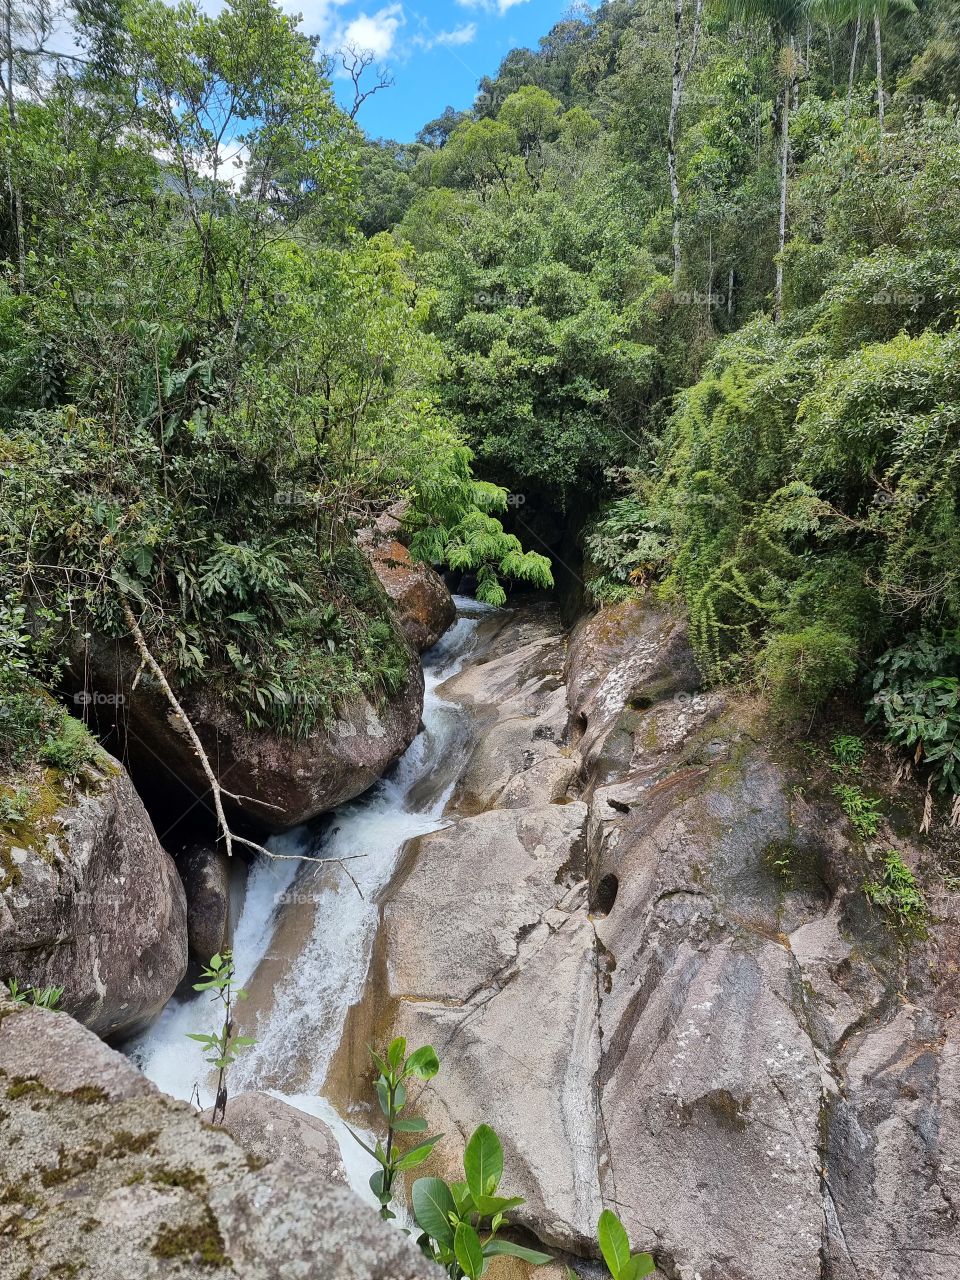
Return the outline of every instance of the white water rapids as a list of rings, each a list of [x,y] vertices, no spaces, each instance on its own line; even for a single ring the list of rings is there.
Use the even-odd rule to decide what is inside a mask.
[[[244,987],[254,982],[261,965],[271,964],[271,945],[285,904],[315,906],[312,928],[295,962],[284,968],[252,1030],[257,1044],[242,1051],[228,1076],[230,1093],[262,1089],[327,1122],[338,1137],[352,1186],[372,1203],[366,1180],[376,1165],[346,1132],[343,1122],[320,1091],[341,1038],[348,1009],[360,999],[367,976],[379,917],[378,898],[390,882],[406,841],[445,825],[443,814],[469,746],[469,721],[462,707],[441,697],[438,687],[458,672],[479,647],[479,622],[491,610],[471,600],[457,597],[458,620],[426,658],[423,728],[394,769],[365,795],[336,811],[328,826],[299,828],[269,841],[274,853],[325,859],[324,863],[260,858],[251,867],[232,943],[238,983]],[[219,1031],[221,1007],[206,994],[173,998],[153,1027],[126,1048],[147,1076],[165,1092],[183,1100],[199,1097],[204,1108],[212,1105],[215,1091],[199,1045],[187,1038],[189,1032]],[[362,898],[337,860],[342,859],[362,891]]]

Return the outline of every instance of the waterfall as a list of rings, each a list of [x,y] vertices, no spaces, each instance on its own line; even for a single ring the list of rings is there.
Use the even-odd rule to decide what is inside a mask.
[[[469,720],[464,708],[441,697],[440,687],[476,655],[482,644],[481,621],[494,611],[474,601],[458,597],[458,621],[426,657],[423,729],[391,772],[363,796],[339,809],[320,826],[310,824],[271,839],[268,847],[285,860],[258,859],[251,867],[233,942],[238,985],[252,989],[249,1033],[257,1038],[229,1070],[230,1093],[264,1089],[327,1122],[339,1138],[352,1185],[370,1201],[367,1179],[374,1163],[347,1134],[343,1122],[320,1092],[344,1029],[348,1009],[360,999],[366,981],[379,917],[378,897],[390,884],[406,841],[446,825],[443,815],[469,747]],[[155,1024],[126,1048],[147,1076],[166,1093],[187,1100],[198,1095],[204,1107],[212,1105],[214,1090],[199,1045],[187,1038],[189,1032],[219,1030],[221,1008],[204,993],[172,999]]]

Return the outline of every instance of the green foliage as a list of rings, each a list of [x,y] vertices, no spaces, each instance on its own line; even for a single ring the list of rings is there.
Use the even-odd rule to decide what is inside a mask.
[[[509,1212],[523,1203],[523,1198],[497,1195],[504,1168],[503,1152],[498,1138],[490,1127],[481,1124],[468,1141],[464,1157],[465,1181],[448,1184],[436,1176],[419,1178],[413,1184],[410,1197],[414,1218],[420,1233],[417,1241],[424,1254],[444,1268],[451,1280],[476,1280],[487,1271],[491,1260],[506,1255],[538,1266],[550,1261],[550,1256],[518,1245],[498,1235],[509,1223]],[[369,1182],[381,1206],[381,1217],[389,1220],[396,1216],[390,1206],[395,1196],[398,1175],[424,1164],[442,1135],[418,1140],[403,1154],[396,1143],[402,1134],[422,1135],[427,1125],[420,1117],[403,1115],[408,1102],[407,1082],[412,1079],[428,1081],[438,1073],[440,1064],[432,1047],[424,1046],[407,1055],[407,1041],[398,1036],[382,1055],[369,1050],[378,1073],[374,1084],[387,1127],[386,1139],[371,1146],[354,1133],[354,1137],[381,1165]]]
[[[857,735],[845,734],[838,734],[831,739],[830,748],[835,762],[830,766],[838,771],[848,771],[859,772],[864,760],[866,752],[866,745],[863,739]]]
[[[655,1271],[655,1264],[649,1253],[631,1254],[629,1240],[626,1232],[616,1214],[609,1210],[603,1210],[598,1223],[598,1239],[602,1255],[613,1280],[639,1280]]]
[[[408,1102],[407,1081],[412,1079],[431,1080],[437,1073],[440,1065],[432,1047],[424,1046],[407,1055],[405,1038],[397,1037],[391,1043],[382,1057],[370,1049],[370,1054],[379,1072],[375,1084],[379,1104],[387,1125],[386,1143],[377,1142],[375,1147],[370,1147],[351,1130],[352,1137],[377,1160],[381,1167],[370,1179],[370,1186],[381,1205],[380,1216],[386,1220],[397,1217],[390,1207],[395,1193],[395,1184],[399,1174],[417,1167],[427,1160],[442,1135],[422,1139],[404,1154],[399,1151],[397,1140],[400,1134],[422,1134],[426,1129],[426,1123],[422,1118],[403,1114]]]
[[[871,904],[881,909],[896,924],[921,937],[926,932],[927,910],[925,899],[914,874],[906,865],[898,851],[889,849],[882,857],[882,871],[878,879],[866,881],[863,886],[864,892]]]
[[[214,1124],[223,1123],[227,1101],[227,1070],[236,1061],[237,1051],[254,1045],[255,1039],[237,1033],[234,1028],[234,1005],[247,998],[246,990],[234,986],[235,968],[232,953],[229,949],[213,956],[202,971],[201,980],[192,986],[196,992],[212,992],[212,1000],[220,1003],[223,1009],[223,1022],[218,1033],[186,1033],[188,1038],[200,1044],[204,1051],[204,1061],[217,1070],[217,1089],[212,1119]]]
[[[588,565],[588,585],[591,596],[595,602],[610,602],[630,596],[636,587],[643,585],[657,575],[666,563],[668,551],[668,535],[662,526],[658,527],[655,515],[636,497],[628,496],[616,500],[604,506],[585,531],[584,542]]]
[[[919,633],[879,657],[872,678],[872,696],[867,715],[869,720],[882,726],[890,741],[911,753],[915,761],[929,770],[933,782],[941,789],[956,795],[960,794],[960,632],[952,631],[939,634]]]
[[[43,988],[28,986],[21,988],[15,978],[7,978],[6,985],[11,999],[18,1004],[27,1005],[52,1011],[56,1009],[65,989],[63,986],[50,986]]]
[[[807,713],[815,709],[832,693],[850,683],[857,669],[855,644],[850,637],[818,623],[794,633],[783,633],[770,636],[758,658],[758,671],[766,683],[775,702],[789,709]]]
[[[847,783],[840,783],[833,788],[833,793],[840,801],[842,809],[853,825],[858,835],[863,839],[873,838],[878,832],[883,819],[882,800],[867,797],[858,786]]]

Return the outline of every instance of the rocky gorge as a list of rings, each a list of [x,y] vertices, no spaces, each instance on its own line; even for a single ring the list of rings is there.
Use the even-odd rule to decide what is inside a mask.
[[[97,1258],[123,1244],[123,1274],[356,1276],[391,1280],[433,1274],[398,1232],[379,1223],[343,1187],[344,1175],[363,1186],[354,1160],[344,1172],[331,1134],[373,1125],[367,1047],[399,1034],[436,1047],[442,1069],[417,1100],[433,1131],[444,1133],[433,1167],[455,1178],[467,1134],[486,1121],[502,1138],[509,1190],[526,1197],[519,1224],[584,1276],[593,1276],[599,1210],[611,1206],[669,1280],[872,1280],[882,1276],[960,1278],[960,1079],[957,1029],[960,882],[950,874],[956,839],[942,823],[919,837],[924,800],[884,751],[870,746],[863,782],[884,798],[884,821],[873,837],[858,835],[834,795],[838,775],[825,743],[785,729],[758,697],[701,687],[680,616],[642,597],[586,615],[567,633],[550,602],[518,602],[503,611],[462,606],[459,620],[428,656],[423,728],[399,764],[372,792],[270,845],[295,860],[251,867],[239,920],[223,919],[195,945],[229,933],[250,995],[242,1020],[257,1043],[235,1066],[225,1132],[211,1129],[66,1016],[6,1003],[0,1009],[0,1108],[6,1149],[0,1212],[0,1274],[22,1277],[68,1261],[81,1273],[112,1275]],[[31,859],[1,898],[0,957],[20,981],[65,983],[67,1010],[101,1036],[141,1033],[130,1051],[154,1082],[185,1099],[203,1070],[185,1051],[184,1031],[199,1026],[199,1003],[179,998],[144,1032],[185,972],[188,921],[201,893],[185,892],[144,813],[135,827],[105,820],[109,796],[130,785],[117,765],[98,794],[82,799],[62,853]],[[870,901],[863,888],[891,849],[918,875],[928,902],[925,927],[911,932]],[[117,912],[64,910],[63,884],[96,885],[109,874]],[[409,580],[389,593],[416,624],[415,648],[433,638]],[[130,855],[102,872],[96,834],[108,829]],[[387,552],[391,574],[402,576],[403,555]]]

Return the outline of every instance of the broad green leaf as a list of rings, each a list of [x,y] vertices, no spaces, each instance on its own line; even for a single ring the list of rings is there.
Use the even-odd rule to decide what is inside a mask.
[[[385,1170],[379,1169],[372,1174],[369,1179],[369,1183],[370,1187],[377,1199],[383,1202],[386,1196],[385,1181],[386,1175]]]
[[[509,1256],[518,1258],[531,1264],[539,1266],[553,1261],[552,1256],[541,1252],[523,1247],[507,1240],[497,1239],[489,1242],[485,1245],[483,1250],[486,1257],[503,1256]]]
[[[464,1166],[468,1185],[475,1201],[485,1195],[490,1196],[495,1192],[503,1173],[503,1154],[501,1145],[494,1131],[488,1125],[480,1125],[468,1142],[464,1157]]]
[[[633,1255],[621,1273],[620,1280],[641,1280],[652,1273],[655,1269],[654,1261],[648,1253]]]
[[[439,1072],[439,1060],[433,1048],[428,1045],[417,1049],[406,1061],[405,1074],[414,1075],[424,1080],[432,1079]]]
[[[385,1117],[389,1119],[391,1112],[389,1087],[387,1082],[381,1078],[376,1081],[376,1090],[381,1110]]]
[[[418,1133],[427,1130],[427,1124],[426,1120],[420,1117],[410,1117],[408,1118],[395,1120],[393,1127],[396,1132],[401,1133]]]
[[[428,1236],[449,1248],[454,1246],[454,1231],[449,1219],[450,1214],[456,1213],[456,1206],[448,1186],[439,1178],[423,1178],[415,1181],[412,1190],[412,1204],[416,1222]]]
[[[475,1200],[476,1209],[483,1217],[490,1217],[508,1212],[524,1203],[524,1197],[512,1197],[482,1196]]]
[[[403,1060],[406,1050],[406,1040],[402,1037],[396,1037],[388,1047],[387,1058],[390,1066],[395,1069],[400,1065]]]
[[[423,1163],[430,1155],[434,1147],[443,1135],[437,1135],[420,1144],[402,1157],[394,1166],[399,1170],[408,1170],[416,1167]]]
[[[464,1221],[457,1225],[454,1243],[454,1248],[457,1260],[468,1280],[479,1280],[484,1268],[484,1255],[480,1240],[474,1228]]]
[[[472,1196],[465,1182],[456,1182],[449,1185],[456,1204],[458,1215],[463,1217],[470,1213],[475,1211],[476,1207]]]
[[[598,1238],[601,1252],[614,1280],[623,1280],[624,1268],[630,1263],[630,1249],[628,1237],[617,1215],[609,1210],[603,1210],[598,1223]]]

